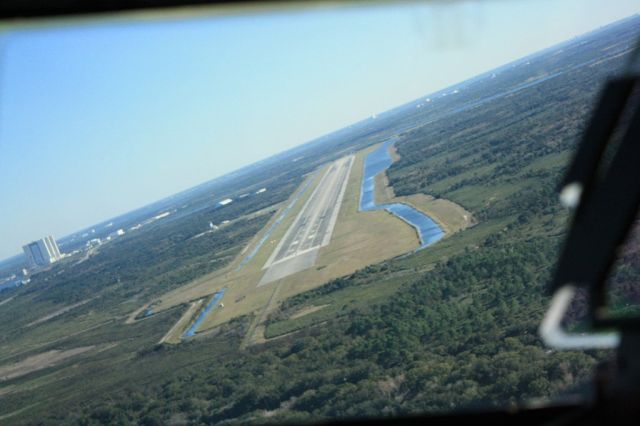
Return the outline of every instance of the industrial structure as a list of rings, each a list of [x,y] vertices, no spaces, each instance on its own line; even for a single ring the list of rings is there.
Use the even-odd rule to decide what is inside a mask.
[[[45,267],[61,259],[62,257],[56,242],[51,235],[23,246],[23,249],[28,261],[29,267],[34,268]]]

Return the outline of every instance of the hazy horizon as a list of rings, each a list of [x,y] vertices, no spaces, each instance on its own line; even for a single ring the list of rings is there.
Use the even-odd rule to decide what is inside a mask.
[[[194,19],[182,22],[104,23],[100,25],[24,30],[0,34],[0,49],[5,50],[0,83],[5,94],[0,105],[0,166],[0,181],[12,183],[0,188],[3,211],[0,261],[19,253],[23,244],[51,233],[56,239],[156,202],[344,128],[510,62],[639,12],[635,2],[620,1],[617,8],[600,1],[572,1],[535,3],[548,6],[539,13],[550,20],[544,25],[537,13],[514,21],[513,10],[533,1],[510,5],[501,2],[461,3],[448,10],[442,5],[401,5],[345,8]],[[435,22],[455,21],[463,33],[471,30],[474,41],[433,31],[424,33],[429,17]],[[287,51],[269,55],[256,37],[275,37]],[[222,42],[210,63],[203,60],[204,40]],[[525,37],[497,50],[495,44],[517,28]],[[218,81],[202,68],[226,79],[231,69],[241,70],[223,85],[207,85]],[[469,12],[503,24],[477,23]],[[230,51],[224,40],[233,39],[239,52]],[[388,28],[403,29],[401,36],[384,33]],[[184,51],[189,42],[200,46],[188,55]],[[176,84],[175,71],[183,70],[187,76]],[[167,61],[167,55],[182,55],[182,61]],[[382,31],[372,47],[371,31]],[[304,28],[308,37],[291,42]],[[247,71],[259,58],[259,72]],[[328,64],[350,69],[317,69]],[[46,209],[49,215],[44,224],[39,213]],[[437,66],[435,76],[422,74]],[[590,8],[590,20],[579,14]],[[321,51],[309,54],[309,43]],[[212,30],[218,37],[202,38]],[[396,65],[389,58],[405,59]],[[446,18],[453,9],[459,16]],[[335,30],[336,34],[326,35],[327,28]],[[220,65],[220,57],[232,63]],[[165,49],[174,42],[171,54]],[[317,33],[327,38],[318,42]]]

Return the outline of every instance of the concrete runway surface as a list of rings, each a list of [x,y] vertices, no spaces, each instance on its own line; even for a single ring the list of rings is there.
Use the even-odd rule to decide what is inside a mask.
[[[332,163],[294,221],[262,269],[267,269],[257,286],[266,284],[313,266],[320,248],[329,244],[347,184],[354,157],[351,155],[340,159]]]

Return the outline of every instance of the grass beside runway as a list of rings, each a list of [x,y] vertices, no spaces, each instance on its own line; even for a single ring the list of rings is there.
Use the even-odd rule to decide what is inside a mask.
[[[217,310],[207,317],[198,330],[205,331],[226,322],[235,317],[247,314],[259,315],[262,310],[268,303],[271,297],[273,290],[270,285],[257,287],[257,284],[264,273],[263,267],[271,254],[308,199],[319,182],[328,165],[307,178],[312,180],[306,187],[305,192],[298,198],[295,205],[288,211],[287,215],[273,231],[271,235],[249,262],[239,271],[232,270],[227,272],[222,276],[213,277],[208,283],[202,283],[208,288],[210,293],[223,286],[227,287],[224,300],[225,305],[224,309]],[[256,237],[245,254],[251,250],[254,244],[258,243],[272,222],[270,222]],[[292,199],[297,196],[297,191],[292,195]],[[280,211],[275,214],[275,218],[279,216]],[[285,205],[289,205],[290,199]]]
[[[376,204],[405,203],[424,213],[434,220],[445,232],[445,238],[454,233],[474,225],[476,221],[470,212],[452,201],[444,199],[437,199],[429,195],[421,193],[397,197],[394,192],[393,188],[389,183],[386,173],[381,173],[376,176],[375,195]],[[395,163],[399,158],[395,145],[389,146],[389,152]]]
[[[295,205],[274,231],[269,239],[243,268],[237,272],[238,267],[243,260],[259,242],[270,227],[287,207],[292,199],[297,196],[297,190],[287,202],[282,204],[278,210],[264,227],[251,241],[238,257],[226,267],[201,278],[161,296],[154,304],[154,310],[158,312],[180,304],[208,296],[225,286],[229,286],[233,283],[250,281],[262,273],[261,269],[273,248],[271,242],[282,237],[282,227],[286,229],[308,197],[318,181],[317,173],[306,177],[312,181]],[[225,297],[227,301],[234,296],[235,291],[230,287]],[[231,307],[234,304],[232,300]],[[304,181],[301,186],[305,185]]]
[[[203,321],[198,331],[202,332],[213,328],[241,315],[253,315],[257,322],[254,328],[259,331],[265,330],[260,322],[285,299],[323,284],[334,278],[347,275],[365,267],[413,251],[420,243],[413,228],[385,211],[358,212],[363,173],[364,157],[379,146],[375,145],[356,153],[341,206],[329,245],[321,248],[314,266],[269,284],[257,287],[258,282],[264,273],[263,266],[317,186],[329,165],[320,169],[311,177],[312,181],[304,193],[256,254],[240,271],[235,270],[242,259],[262,237],[275,218],[279,216],[279,212],[252,241],[247,250],[226,269],[162,297],[162,302],[153,308],[159,310],[207,296],[223,287],[227,288],[224,299],[225,307],[214,311]],[[262,339],[261,332],[250,335],[250,344]],[[326,315],[319,312],[310,316]]]
[[[160,341],[159,343],[173,343],[171,344],[179,343],[185,330],[193,320],[200,309],[205,299],[200,299],[199,301],[192,302],[180,318],[169,331]]]

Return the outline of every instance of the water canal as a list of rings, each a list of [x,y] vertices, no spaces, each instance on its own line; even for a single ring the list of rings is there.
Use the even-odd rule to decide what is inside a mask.
[[[223,289],[214,294],[212,298],[204,310],[200,313],[198,317],[189,329],[184,333],[183,337],[191,337],[195,335],[198,329],[210,311],[214,309],[225,293],[224,287]]]
[[[363,179],[360,202],[360,211],[367,211],[386,210],[415,228],[420,238],[420,247],[417,249],[422,249],[440,240],[444,235],[444,231],[428,216],[407,204],[397,203],[376,204],[375,199],[375,177],[389,168],[393,162],[388,149],[395,143],[395,139],[391,139],[384,142],[379,148],[367,155],[365,159]]]

